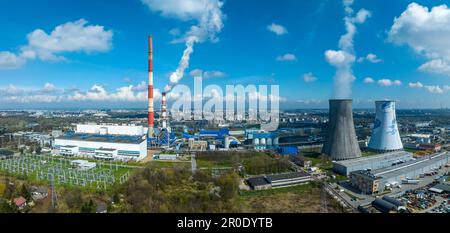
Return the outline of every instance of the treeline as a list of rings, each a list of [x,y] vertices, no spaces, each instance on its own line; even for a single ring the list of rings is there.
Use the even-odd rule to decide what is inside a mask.
[[[210,172],[202,171],[198,171],[193,175],[190,170],[177,168],[169,169],[161,169],[152,167],[148,167],[139,172],[134,175],[119,189],[115,195],[120,203],[115,211],[120,212],[142,213],[146,212],[159,213],[222,212],[235,212],[239,211],[239,206],[235,204],[235,200],[238,196],[239,176],[233,172],[223,174],[218,177],[213,177]]]

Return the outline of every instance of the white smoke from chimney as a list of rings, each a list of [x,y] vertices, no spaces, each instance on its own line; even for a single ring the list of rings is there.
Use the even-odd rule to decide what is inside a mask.
[[[357,31],[356,24],[363,24],[371,15],[371,13],[365,9],[359,10],[354,16],[354,12],[351,6],[354,0],[343,0],[344,7],[346,15],[344,19],[346,31],[346,34],[342,35],[339,41],[339,46],[340,50],[327,50],[325,53],[325,57],[328,63],[332,65],[337,69],[334,78],[333,99],[347,99],[351,97],[351,86],[355,78],[353,74],[352,66],[355,61],[355,57],[353,41],[355,35]]]
[[[169,92],[184,76],[185,71],[189,66],[190,57],[194,50],[195,43],[201,43],[207,40],[214,42],[218,42],[217,34],[220,33],[223,27],[223,21],[225,17],[221,10],[223,3],[221,0],[142,0],[142,2],[154,11],[160,12],[163,16],[176,18],[184,21],[197,20],[197,25],[191,26],[189,31],[181,38],[174,40],[174,42],[186,42],[186,48],[175,72],[170,75],[170,83],[165,87],[165,91]]]

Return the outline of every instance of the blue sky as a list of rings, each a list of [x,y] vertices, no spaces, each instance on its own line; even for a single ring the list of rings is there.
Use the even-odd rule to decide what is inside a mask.
[[[338,41],[346,32],[344,17],[354,17],[364,7],[370,14],[361,23],[355,23],[356,32],[353,38],[353,54],[355,59],[350,66],[355,79],[352,83],[352,96],[357,107],[373,107],[373,101],[379,99],[393,99],[399,101],[398,108],[450,107],[450,42],[442,42],[450,37],[450,9],[441,6],[450,2],[441,0],[417,0],[413,6],[410,0],[384,1],[355,0],[350,6],[354,12],[348,15],[344,9],[345,1],[325,0],[285,0],[281,1],[237,0],[226,0],[220,9],[223,15],[223,27],[213,32],[218,41],[206,39],[196,44],[181,84],[191,85],[193,79],[190,74],[194,70],[202,70],[207,77],[203,85],[214,84],[222,86],[232,84],[276,84],[280,86],[281,106],[287,108],[306,108],[327,107],[327,100],[333,97],[333,79],[337,69],[325,57],[326,50],[339,51]],[[4,1],[0,2],[0,23],[3,29],[0,33],[0,108],[95,107],[146,107],[144,83],[147,79],[147,35],[152,34],[154,38],[154,53],[155,87],[162,91],[168,83],[170,74],[176,70],[186,44],[173,41],[184,37],[191,27],[198,24],[196,12],[192,17],[182,17],[183,9],[174,9],[177,5],[159,6],[165,1],[151,0],[128,0],[65,1],[43,0],[38,4],[30,0]],[[96,43],[82,44],[81,40],[60,45],[58,41],[52,41],[52,50],[46,50],[39,44],[52,39],[50,34],[58,26],[78,22],[81,29],[97,26],[95,32],[85,31],[87,37],[92,35]],[[48,37],[26,36],[40,28]],[[24,52],[27,45],[34,54],[25,58]],[[439,12],[445,13],[441,21],[434,19]],[[424,24],[410,22],[422,20],[420,16],[427,17]],[[394,23],[402,30],[392,31]],[[117,88],[129,87],[119,93]],[[270,25],[281,31],[269,30]],[[193,1],[199,4],[205,0]],[[417,41],[409,40],[413,36]]]

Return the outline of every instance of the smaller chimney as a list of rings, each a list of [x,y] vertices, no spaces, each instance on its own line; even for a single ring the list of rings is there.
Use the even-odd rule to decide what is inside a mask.
[[[162,126],[162,128],[165,129],[167,128],[167,123],[168,119],[167,112],[167,93],[165,92],[162,93],[161,106],[161,116],[162,122],[161,120]]]

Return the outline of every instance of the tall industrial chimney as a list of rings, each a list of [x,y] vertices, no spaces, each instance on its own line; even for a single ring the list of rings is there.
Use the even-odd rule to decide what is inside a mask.
[[[167,129],[167,122],[168,118],[167,113],[167,101],[166,92],[164,92],[162,93],[161,106],[161,124],[162,129]]]
[[[361,153],[357,139],[354,126],[352,108],[352,100],[348,99],[333,99],[329,101],[330,108],[329,111],[329,119],[328,136],[323,148],[322,153],[329,156],[333,160],[343,160],[356,158],[361,157]]]
[[[148,109],[148,136],[153,138],[154,134],[154,112],[153,91],[153,49],[152,36],[149,36],[148,41],[149,50],[148,61],[148,102],[149,100]]]
[[[376,116],[372,134],[368,147],[373,150],[384,152],[394,151],[403,149],[403,145],[400,137],[396,119],[396,109],[394,101],[376,101]]]

